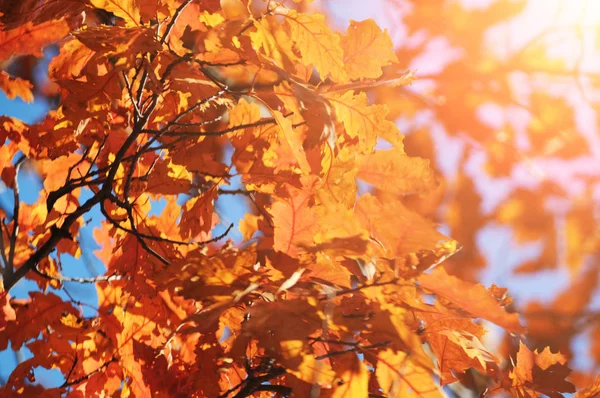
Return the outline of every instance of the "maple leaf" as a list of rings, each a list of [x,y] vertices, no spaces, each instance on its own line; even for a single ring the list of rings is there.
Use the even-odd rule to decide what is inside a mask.
[[[6,329],[3,333],[3,345],[10,341],[12,347],[18,348],[22,346],[25,342],[38,336],[40,332],[39,331],[47,326],[51,326],[59,323],[63,314],[71,314],[76,315],[77,311],[73,308],[71,304],[63,302],[61,298],[51,293],[45,294],[38,292],[32,292],[28,303],[24,306],[20,306],[15,309],[16,317],[15,321],[7,323]]]
[[[376,79],[382,75],[382,67],[398,61],[397,57],[393,50],[393,45],[386,29],[383,33],[374,20],[370,19],[359,22],[351,20],[346,35],[342,36],[341,45],[344,52],[343,60],[344,66],[350,80],[355,80],[363,78]]]
[[[536,391],[552,397],[558,397],[562,396],[561,392],[575,392],[575,388],[571,383],[564,380],[571,371],[566,365],[566,358],[559,353],[553,354],[547,346],[540,354],[536,350],[532,353],[526,345],[521,341],[517,355],[516,363],[509,376],[512,381],[512,385],[520,396],[537,396]]]
[[[356,94],[351,90],[341,94],[332,94],[326,95],[335,110],[336,118],[343,123],[347,134],[352,138],[358,138],[361,152],[371,153],[375,146],[377,137],[381,137],[402,150],[402,138],[396,125],[392,122],[385,119],[389,109],[384,105],[375,105],[369,106],[367,97],[364,92]]]
[[[290,29],[290,36],[301,54],[303,62],[307,65],[314,65],[320,73],[322,80],[329,76],[336,82],[344,82],[348,79],[344,70],[343,55],[343,50],[340,44],[340,38],[338,34],[333,33],[325,23],[325,16],[318,14],[308,15],[296,12],[295,10],[288,10],[284,15]]]
[[[338,375],[338,379],[334,381],[334,388],[332,392],[332,397],[337,398],[353,398],[364,397],[366,392],[368,391],[369,379],[369,372],[367,369],[365,364],[354,354],[349,354],[350,357],[346,361],[340,362],[336,369]]]
[[[292,122],[277,111],[273,111],[275,118],[280,128],[279,130],[280,136],[280,141],[284,143],[288,146],[297,162],[302,172],[307,173],[310,171],[310,166],[308,163],[302,144],[302,137],[293,129]]]
[[[406,33],[406,41],[395,47],[388,33],[371,20],[351,21],[346,32],[337,34],[317,5],[297,0],[291,5],[243,0],[99,0],[83,1],[9,0],[0,4],[0,61],[0,88],[10,97],[32,101],[34,81],[36,99],[53,107],[42,120],[29,125],[8,117],[0,117],[0,269],[4,288],[0,293],[0,348],[27,348],[34,356],[13,368],[0,395],[53,396],[275,396],[443,396],[442,386],[474,395],[503,392],[522,397],[552,396],[574,391],[566,364],[574,341],[595,317],[588,307],[597,285],[597,269],[588,265],[598,248],[593,167],[561,184],[553,174],[489,203],[487,174],[512,178],[515,171],[549,167],[548,158],[569,170],[566,160],[594,153],[590,136],[579,132],[580,110],[536,82],[545,74],[528,68],[559,68],[550,74],[587,75],[586,70],[568,71],[536,43],[501,59],[489,49],[490,25],[505,21],[523,8],[523,1],[502,0],[475,9],[441,0],[410,2],[393,33]],[[546,306],[515,300],[526,309],[530,344],[553,347],[532,352],[522,343],[511,367],[498,366],[510,353],[508,343],[491,350],[478,319],[494,322],[508,333],[524,332],[506,289],[476,284],[485,262],[480,230],[499,220],[518,240],[543,245],[541,257],[516,269],[520,272],[568,265],[573,281]],[[85,226],[93,224],[101,267],[92,277],[62,275],[66,261],[88,261]],[[36,368],[53,369],[64,377],[61,387],[50,388],[35,381]],[[446,63],[429,59],[435,40],[448,42],[454,53]],[[8,294],[24,278],[41,288],[22,301]],[[68,286],[88,282],[97,289],[97,306]],[[414,86],[411,66],[426,64],[427,74]],[[50,43],[59,50],[48,64],[37,58]],[[43,187],[29,203],[31,175],[39,177]],[[246,215],[221,232],[215,229],[238,212]],[[571,378],[582,386],[593,378],[580,371]],[[579,393],[589,397],[598,391],[597,381]],[[397,4],[388,1],[385,15],[395,16]],[[598,362],[598,344],[591,342],[592,359]],[[589,79],[581,78],[576,92],[584,92]],[[244,239],[229,236],[236,224]],[[527,79],[527,93],[514,89]],[[488,164],[476,167],[485,151]],[[404,138],[393,120],[408,131]],[[507,120],[491,122],[497,112]],[[515,103],[522,115],[513,119]],[[64,290],[64,297],[45,289]]]
[[[284,187],[287,195],[274,203],[271,207],[269,211],[273,218],[273,222],[275,226],[273,248],[295,256],[298,252],[297,248],[298,244],[307,242],[312,243],[313,237],[318,229],[317,220],[310,207],[310,203],[312,196],[308,189],[300,190],[289,185]]]
[[[391,349],[386,349],[377,354],[377,365],[375,373],[379,384],[388,397],[405,397],[403,396],[426,397],[431,398],[444,396],[435,382],[430,371],[415,364],[407,354],[403,352],[395,352]]]
[[[441,375],[441,383],[446,384],[451,383],[457,380],[457,375],[466,371],[471,368],[476,369],[483,373],[487,372],[488,368],[494,369],[499,361],[483,345],[480,340],[484,332],[482,328],[469,322],[460,322],[440,318],[440,320],[432,320],[426,332],[427,340],[435,353],[438,362]]]
[[[418,158],[412,158],[405,155],[403,151],[396,148],[383,151],[376,151],[372,154],[363,157],[359,162],[358,178],[372,185],[378,189],[400,195],[427,192],[437,185],[436,177],[433,171],[429,166],[429,160]]]
[[[415,253],[421,254],[438,252],[439,246],[449,239],[436,230],[433,224],[416,213],[412,212],[396,200],[388,200],[384,197],[380,199],[372,194],[366,194],[359,197],[354,210],[362,226],[369,232],[371,237],[380,242],[384,249],[384,256],[390,258],[408,256]],[[416,264],[410,264],[416,268],[418,264],[418,259]]]
[[[10,297],[8,293],[3,290],[0,294],[0,303],[2,310],[2,315],[0,318],[0,331],[4,330],[8,322],[15,321],[16,317],[15,310],[11,306],[9,300]]]
[[[482,285],[477,285],[462,281],[454,276],[448,275],[443,267],[439,267],[429,274],[425,274],[418,278],[422,287],[431,292],[436,294],[439,298],[449,301],[465,311],[476,317],[480,317],[490,321],[502,327],[511,332],[522,333],[525,329],[521,326],[518,314],[509,314],[500,305],[494,296]]]
[[[37,56],[42,56],[42,48],[66,36],[70,30],[68,23],[64,20],[50,20],[34,26],[32,21],[14,29],[0,31],[0,60],[5,60],[15,55],[31,54]]]
[[[32,102],[34,98],[31,90],[34,86],[29,81],[19,78],[14,78],[9,75],[4,71],[0,71],[0,88],[4,91],[6,95],[9,99],[13,99],[18,96],[28,103]]]

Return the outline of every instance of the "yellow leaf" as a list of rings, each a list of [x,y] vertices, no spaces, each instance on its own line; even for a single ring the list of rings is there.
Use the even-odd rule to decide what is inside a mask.
[[[342,37],[341,43],[344,53],[344,66],[349,78],[353,80],[364,78],[376,79],[382,75],[382,67],[398,61],[397,57],[393,50],[393,44],[387,30],[382,32],[373,19],[369,19],[361,22],[351,21],[346,35]]]
[[[281,67],[285,67],[285,61],[293,60],[297,62],[298,58],[293,51],[293,42],[287,33],[276,24],[271,22],[268,18],[263,18],[253,23],[256,28],[256,31],[249,33],[253,47],[257,51],[262,51],[266,56],[275,61]]]
[[[325,23],[325,17],[320,14],[306,15],[290,9],[285,16],[289,25],[291,38],[295,43],[302,56],[302,61],[307,65],[311,64],[315,66],[319,72],[323,80],[328,77],[337,82],[346,82],[348,78],[344,68],[343,59],[343,51],[340,45],[340,38],[338,34],[333,33]]]
[[[299,379],[311,384],[315,383],[319,385],[331,385],[335,377],[335,373],[332,369],[328,361],[315,359],[314,355],[300,353],[296,356],[302,358],[302,361],[296,370],[293,368],[286,370],[290,373],[299,378]],[[282,351],[284,351],[286,347],[282,347]]]
[[[254,234],[258,229],[258,221],[263,219],[262,215],[258,216],[247,212],[244,216],[244,219],[240,220],[239,229],[242,234],[244,241],[251,239]]]
[[[430,372],[426,369],[414,364],[409,356],[404,352],[395,352],[391,349],[387,349],[377,354],[377,365],[375,373],[380,386],[386,397],[392,398],[409,397],[423,397],[432,398],[445,396],[440,391]]]
[[[223,16],[221,14],[217,13],[211,13],[207,11],[204,11],[199,17],[200,21],[206,25],[208,27],[214,27],[220,25],[224,20]]]
[[[311,169],[306,156],[302,143],[302,136],[294,130],[291,120],[283,116],[282,112],[272,111],[279,127],[279,136],[280,140],[284,145],[288,145],[292,152],[299,166],[303,173],[309,173]]]
[[[361,152],[371,152],[375,146],[378,136],[384,139],[400,149],[403,148],[402,141],[403,137],[394,123],[386,119],[388,108],[384,105],[376,105],[368,106],[368,101],[366,93],[362,92],[355,96],[353,91],[349,91],[341,95],[330,95],[329,99],[335,111],[336,116],[339,121],[343,123],[347,133],[351,138],[358,137],[361,147]]]
[[[357,178],[375,186],[378,189],[398,195],[420,193],[426,192],[438,185],[434,172],[429,166],[429,160],[416,157],[409,157],[401,150],[394,148],[386,151],[377,151],[369,155],[363,157],[359,162],[359,167]]]
[[[261,119],[260,110],[260,106],[255,102],[249,102],[242,98],[241,98],[234,108],[229,111],[229,127],[231,127],[249,124],[259,121]]]
[[[249,15],[247,6],[240,0],[220,0],[221,8],[225,15],[226,19],[230,20],[239,19],[246,19]]]
[[[348,357],[344,359],[336,369],[340,378],[335,380],[334,385],[336,386],[332,394],[332,398],[362,398],[367,397],[369,384],[369,372],[364,363],[360,361],[356,355],[352,354],[348,354]]]

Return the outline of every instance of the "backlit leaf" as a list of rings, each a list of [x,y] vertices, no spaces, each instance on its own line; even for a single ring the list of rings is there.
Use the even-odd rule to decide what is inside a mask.
[[[344,69],[343,56],[343,50],[340,44],[340,38],[338,34],[333,33],[325,23],[324,15],[316,14],[309,15],[300,13],[290,9],[284,16],[290,28],[290,35],[302,55],[302,61],[307,65],[314,65],[320,73],[322,80],[330,76],[335,82],[345,82],[347,79],[347,75]]]
[[[372,19],[359,22],[351,20],[346,35],[342,36],[341,45],[344,51],[343,61],[345,70],[351,80],[355,80],[363,78],[375,79],[382,75],[382,67],[398,61],[396,55],[393,50],[393,45],[387,31],[382,31]]]

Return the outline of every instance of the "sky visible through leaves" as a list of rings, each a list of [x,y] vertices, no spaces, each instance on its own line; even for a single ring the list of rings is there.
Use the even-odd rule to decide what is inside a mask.
[[[257,396],[393,397],[398,396],[563,396],[593,397],[600,392],[600,298],[598,256],[600,249],[600,7],[592,0],[463,0],[291,1],[189,0],[170,3],[135,0],[81,0],[62,10],[47,0],[30,0],[15,9],[1,8],[0,57],[5,57],[0,76],[2,125],[0,208],[4,291],[0,289],[0,392],[84,396],[101,391],[118,396]]]

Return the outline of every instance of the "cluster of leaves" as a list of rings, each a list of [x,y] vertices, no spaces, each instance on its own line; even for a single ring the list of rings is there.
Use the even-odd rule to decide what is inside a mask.
[[[459,2],[436,0],[426,2],[389,0],[390,15],[401,22],[405,39],[395,51],[399,61],[406,69],[425,66],[427,72],[418,74],[418,84],[396,90],[381,86],[374,91],[374,99],[388,105],[390,118],[402,118],[407,152],[433,160],[432,167],[445,177],[442,184],[424,200],[404,199],[410,209],[446,225],[451,236],[463,245],[463,249],[443,263],[450,273],[464,280],[477,281],[484,275],[502,276],[503,281],[529,281],[514,284],[523,290],[546,291],[544,300],[518,301],[512,306],[526,321],[528,346],[541,352],[548,346],[573,360],[576,342],[585,342],[579,352],[587,366],[576,370],[569,379],[580,388],[593,384],[600,365],[599,332],[597,305],[598,277],[597,255],[599,250],[597,109],[600,104],[598,70],[585,61],[599,54],[599,47],[583,47],[583,40],[597,40],[597,26],[578,24],[574,17],[567,25],[565,15],[574,4],[562,1],[552,18],[562,25],[546,21],[535,30],[528,26],[526,1],[498,0],[485,7],[469,7]],[[505,358],[516,358],[521,345],[507,334],[496,353]],[[557,47],[573,49],[581,49],[562,58]],[[553,276],[561,287],[541,285]],[[519,245],[529,248],[529,254],[518,255]],[[597,390],[586,390],[585,396],[594,396]],[[431,69],[427,63],[435,59],[439,62]],[[539,272],[544,272],[545,279],[535,279]],[[449,154],[457,159],[456,164],[448,161]],[[577,13],[587,12],[584,6]],[[517,255],[505,255],[513,250]]]
[[[67,3],[53,0],[27,0],[1,9],[0,59],[41,55],[41,48],[55,42],[60,51],[48,65],[49,81],[36,88],[29,79],[2,71],[0,85],[8,96],[32,100],[33,90],[55,98],[57,105],[41,122],[29,125],[10,117],[0,118],[0,167],[2,182],[15,198],[12,208],[0,208],[0,247],[3,288],[0,295],[0,350],[26,347],[34,355],[16,366],[0,394],[69,395],[243,397],[299,396],[364,397],[444,396],[443,385],[461,386],[483,394],[502,392],[525,397],[573,392],[566,356],[546,348],[532,351],[520,341],[524,330],[503,288],[478,285],[467,275],[451,276],[440,264],[460,249],[458,242],[439,232],[431,218],[440,201],[443,185],[427,159],[408,156],[399,130],[388,116],[397,117],[411,98],[386,100],[412,82],[406,49],[394,50],[390,36],[371,20],[351,22],[345,33],[336,33],[300,0],[292,4],[237,0],[75,0]],[[91,278],[62,276],[63,258],[82,256],[81,231],[92,213],[102,214],[102,224],[95,232],[106,274]],[[453,96],[464,96],[463,79],[446,85],[448,102],[434,109],[452,132],[452,123],[481,126],[461,114],[475,114],[479,99],[453,102]],[[237,226],[244,237],[238,245],[226,239],[233,224],[220,233],[214,231],[221,220],[215,206],[222,195],[241,197],[252,209]],[[453,235],[472,252],[475,232],[463,218],[472,217],[477,194],[470,184],[455,197]],[[99,298],[93,316],[84,316],[80,303],[52,293],[68,283],[94,283]],[[484,347],[482,319],[505,329],[515,350],[504,357]],[[20,198],[19,175],[27,166],[44,179],[38,202],[26,205]],[[415,29],[424,21],[419,12],[437,17],[448,9],[430,1],[414,6],[406,23]],[[35,368],[59,369],[64,378],[60,386],[43,386],[35,382]],[[9,291],[23,278],[34,280],[41,288],[25,300],[11,298]],[[523,231],[539,229],[514,213],[516,204],[500,214]],[[241,178],[242,189],[231,189],[233,178]],[[166,204],[160,212],[151,211],[159,199]],[[592,396],[599,387],[593,385],[581,396]]]

